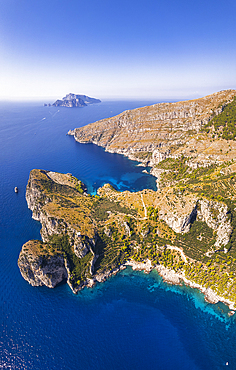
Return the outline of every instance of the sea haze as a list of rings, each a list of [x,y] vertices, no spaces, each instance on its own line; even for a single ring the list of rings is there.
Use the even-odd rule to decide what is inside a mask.
[[[22,244],[28,240],[40,238],[40,224],[32,219],[25,200],[25,190],[30,170],[36,168],[68,173],[69,172],[85,182],[90,192],[95,194],[97,188],[109,181],[116,189],[136,191],[145,188],[156,188],[155,178],[143,172],[143,168],[121,155],[106,153],[103,149],[92,144],[83,145],[76,142],[73,137],[66,135],[69,130],[119,113],[125,110],[155,103],[151,102],[119,101],[121,102],[106,102],[76,109],[44,107],[42,103],[0,103],[0,267],[0,304],[1,310],[0,369],[50,369],[92,370],[141,369],[187,370],[214,369],[223,369],[228,361],[227,369],[236,369],[235,337],[236,333],[235,319],[227,316],[228,308],[222,304],[216,305],[207,304],[199,292],[186,287],[174,287],[164,283],[155,271],[148,275],[141,272],[134,272],[129,268],[92,289],[85,289],[77,295],[73,294],[67,285],[61,285],[54,289],[43,287],[31,287],[21,276],[16,263]],[[19,194],[13,193],[16,185],[19,189]]]

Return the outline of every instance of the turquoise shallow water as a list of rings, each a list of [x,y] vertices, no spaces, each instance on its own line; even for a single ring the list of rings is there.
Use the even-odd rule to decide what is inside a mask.
[[[173,287],[163,283],[157,273],[153,272],[148,275],[127,269],[103,284],[98,285],[92,289],[87,289],[75,296],[66,285],[62,285],[53,290],[42,287],[38,288],[32,287],[22,279],[17,266],[17,260],[22,244],[31,238],[40,238],[40,224],[32,219],[25,200],[25,190],[30,170],[36,168],[72,173],[86,183],[91,192],[96,192],[97,187],[109,181],[119,190],[137,190],[147,187],[155,188],[155,178],[142,173],[142,168],[122,156],[108,153],[94,145],[83,145],[75,142],[73,138],[66,135],[68,130],[123,111],[147,104],[147,102],[106,102],[76,110],[43,107],[40,103],[0,103],[0,110],[0,273],[0,317],[1,325],[0,348],[0,369],[169,369],[236,369],[235,333],[235,320],[227,316],[228,309],[223,304],[211,305],[206,303],[202,294],[187,287]],[[19,193],[15,194],[13,190],[15,186],[19,186]]]

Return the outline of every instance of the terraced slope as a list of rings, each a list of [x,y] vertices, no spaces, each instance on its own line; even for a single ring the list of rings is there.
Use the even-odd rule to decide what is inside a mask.
[[[221,160],[221,156],[224,155],[222,145],[215,144],[212,140],[212,130],[207,132],[202,133],[202,128],[209,124],[212,118],[219,116],[224,110],[228,104],[233,102],[236,92],[235,90],[226,90],[198,99],[173,103],[163,103],[136,109],[124,112],[114,117],[98,121],[89,125],[69,131],[69,134],[74,135],[75,139],[82,143],[94,143],[105,148],[106,151],[120,153],[154,167],[154,166],[167,157],[191,156],[193,162],[200,163],[206,163]],[[235,153],[228,153],[230,158]],[[236,150],[234,146],[231,150]]]

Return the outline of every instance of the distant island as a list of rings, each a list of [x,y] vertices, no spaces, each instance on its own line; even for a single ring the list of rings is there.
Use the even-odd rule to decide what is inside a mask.
[[[40,221],[42,225],[41,233],[43,241],[32,240],[23,245],[18,262],[22,276],[32,285],[53,287],[65,279],[75,294],[85,286],[91,287],[128,266],[148,272],[155,268],[165,281],[175,284],[185,284],[201,290],[205,295],[206,300],[212,303],[223,302],[229,306],[232,315],[236,309],[236,117],[236,90],[226,90],[202,98],[184,102],[159,104],[124,112],[115,117],[102,120],[69,132],[78,141],[84,143],[94,143],[104,147],[107,151],[121,153],[152,168],[152,174],[157,177],[158,191],[147,189],[137,192],[118,192],[109,183],[98,189],[98,195],[93,196],[87,193],[85,185],[70,174],[63,174],[36,169],[31,171],[26,191],[26,199],[34,219]]]
[[[90,104],[100,103],[101,101],[98,99],[92,98],[85,95],[78,95],[71,93],[68,94],[60,100],[56,100],[52,105],[52,106],[59,107],[57,106],[73,108],[74,107],[82,107],[86,106]],[[46,106],[47,104],[43,104]],[[48,104],[49,105],[50,107],[50,104]]]

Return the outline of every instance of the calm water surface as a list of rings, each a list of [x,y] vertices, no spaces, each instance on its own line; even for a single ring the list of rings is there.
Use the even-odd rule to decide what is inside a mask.
[[[21,277],[17,265],[17,260],[22,244],[30,239],[40,238],[40,224],[32,219],[25,200],[25,190],[30,170],[36,168],[62,172],[70,172],[87,184],[89,191],[94,193],[98,187],[109,181],[119,190],[138,190],[149,187],[155,189],[155,180],[152,176],[142,173],[143,168],[123,156],[107,153],[103,149],[91,144],[85,145],[76,143],[74,139],[66,134],[69,130],[121,112],[125,110],[154,103],[152,102],[130,102],[107,102],[78,109],[43,107],[42,103],[0,103],[0,276],[0,315],[1,325],[0,348],[0,369],[102,369],[187,369],[236,369],[236,334],[234,318],[227,318],[228,309],[223,304],[215,305],[207,304],[200,293],[185,287],[172,287],[163,283],[157,273],[153,272],[149,275],[127,269],[103,284],[74,295],[66,285],[62,285],[52,290],[45,287],[33,288]],[[13,190],[17,185],[20,193],[15,194]]]

